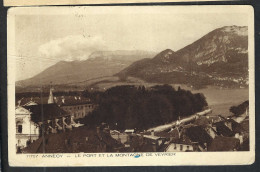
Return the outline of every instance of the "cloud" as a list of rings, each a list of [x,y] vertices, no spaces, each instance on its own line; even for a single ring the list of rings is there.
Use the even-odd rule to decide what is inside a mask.
[[[87,59],[90,54],[95,51],[104,50],[106,50],[105,41],[100,36],[80,35],[71,35],[69,36],[54,40],[52,40],[44,44],[39,47],[39,51],[42,57],[48,59],[57,59],[57,61],[66,60],[66,61],[75,60],[83,60]]]

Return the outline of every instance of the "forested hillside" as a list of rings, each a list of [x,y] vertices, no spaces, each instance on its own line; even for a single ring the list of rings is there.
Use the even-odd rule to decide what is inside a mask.
[[[173,87],[166,85],[158,85],[147,89],[142,86],[137,87],[135,86],[119,86],[113,87],[109,89],[104,92],[94,93],[85,92],[85,95],[89,97],[93,100],[98,104],[98,108],[85,118],[81,122],[87,125],[97,125],[103,122],[107,123],[111,128],[122,130],[123,129],[131,128],[135,128],[138,130],[148,129],[149,128],[176,120],[179,116],[184,117],[192,114],[202,110],[207,106],[206,100],[203,94],[197,93],[198,94],[193,94],[189,91],[184,90],[179,87],[176,91]]]

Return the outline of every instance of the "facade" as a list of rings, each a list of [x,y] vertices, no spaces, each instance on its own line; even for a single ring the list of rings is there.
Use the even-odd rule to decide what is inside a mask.
[[[17,152],[20,152],[20,150],[27,146],[39,138],[39,126],[31,120],[31,112],[24,108],[20,106],[19,106],[15,109],[16,135],[16,144]]]
[[[167,146],[169,147],[166,147],[165,152],[183,152],[194,151],[193,145],[192,144],[182,143],[171,143]]]
[[[84,118],[86,116],[91,112],[93,111],[95,107],[94,106],[93,104],[85,102],[76,102],[73,104],[61,104],[61,106],[60,106],[63,110],[67,112],[71,115],[74,116],[74,119]]]

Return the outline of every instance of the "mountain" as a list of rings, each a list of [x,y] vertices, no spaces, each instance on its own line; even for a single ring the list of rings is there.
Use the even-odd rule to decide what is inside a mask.
[[[119,51],[100,51],[94,52],[90,55],[88,59],[83,61],[61,61],[52,66],[48,68],[42,72],[29,79],[18,81],[16,82],[16,86],[20,87],[35,86],[48,85],[51,83],[55,85],[64,84],[76,83],[85,81],[91,79],[114,75],[135,61],[145,58],[151,58],[156,54],[152,52],[142,51],[127,51],[121,50]]]
[[[248,83],[248,28],[245,26],[226,26],[214,30],[191,44],[175,52],[169,49],[164,50],[151,59],[143,59],[135,62],[117,74],[121,79],[125,79],[130,76],[139,78],[149,82],[173,83],[180,84],[188,84],[199,87],[207,85],[217,85],[226,87],[235,86],[246,86]]]

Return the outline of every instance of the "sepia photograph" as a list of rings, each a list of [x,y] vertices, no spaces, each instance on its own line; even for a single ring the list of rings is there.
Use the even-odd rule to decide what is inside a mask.
[[[13,165],[60,165],[70,161],[69,165],[117,165],[165,164],[169,165],[180,164],[207,164],[207,158],[212,157],[208,164],[217,164],[231,156],[226,163],[253,163],[254,159],[254,65],[253,8],[246,6],[138,6],[117,7],[36,7],[11,8],[8,13],[8,115],[9,161]],[[106,157],[108,162],[95,162],[101,155]],[[159,155],[177,162],[157,159]],[[128,164],[119,161],[127,161],[131,158]],[[196,153],[201,157],[196,160]]]

